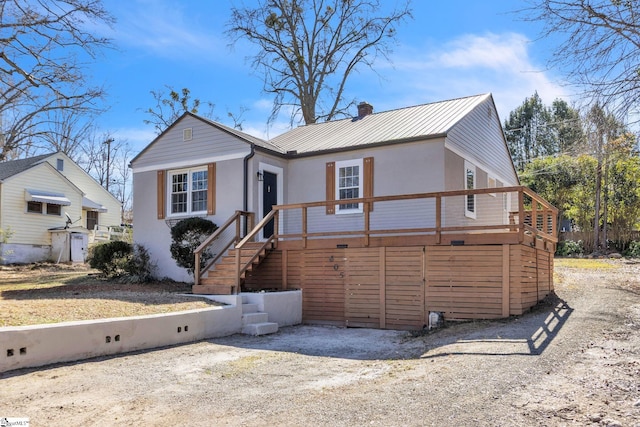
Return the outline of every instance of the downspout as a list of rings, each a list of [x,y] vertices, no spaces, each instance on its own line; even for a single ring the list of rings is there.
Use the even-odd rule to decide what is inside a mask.
[[[244,179],[243,192],[243,209],[245,212],[248,211],[248,193],[249,195],[248,186],[249,182],[248,175],[248,169],[249,161],[255,154],[255,145],[251,143],[251,150],[249,154],[244,157],[243,164]],[[247,222],[245,219],[244,228],[244,235],[246,235],[248,231],[247,228]]]

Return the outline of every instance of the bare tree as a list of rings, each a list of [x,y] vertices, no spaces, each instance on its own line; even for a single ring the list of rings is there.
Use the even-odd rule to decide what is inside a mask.
[[[637,70],[640,59],[640,2],[628,0],[531,0],[532,7],[523,10],[526,20],[545,22],[544,35],[563,36],[564,40],[554,52],[552,65],[558,66],[566,72],[569,80],[582,88],[586,88],[586,95],[597,100],[600,104],[618,112],[619,117],[637,107],[640,100],[640,75]]]
[[[356,101],[346,101],[343,95],[348,78],[360,66],[373,68],[376,59],[381,56],[388,59],[392,42],[395,38],[397,25],[412,16],[408,1],[385,16],[377,16],[382,8],[380,0],[263,0],[255,8],[232,7],[232,16],[228,24],[228,34],[234,43],[243,38],[257,45],[258,53],[253,56],[253,68],[263,76],[264,91],[275,96],[270,121],[276,117],[283,106],[292,106],[291,122],[301,114],[305,124],[331,120],[338,116],[348,116],[348,110]]]
[[[111,181],[111,176],[116,177],[115,171],[119,166],[118,154],[126,146],[125,142],[115,140],[110,133],[106,133],[98,134],[92,132],[82,146],[82,153],[79,158],[78,163],[83,169],[97,180],[99,184],[108,189],[107,183]]]
[[[110,26],[114,21],[111,15],[104,9],[100,0],[5,0],[0,3],[0,146],[0,160],[24,144],[32,144],[44,135],[49,113],[56,111],[67,111],[71,109],[82,114],[99,111],[96,101],[103,96],[102,88],[87,85],[83,71],[83,61],[95,57],[99,49],[110,46],[109,39],[94,35],[90,30],[94,26],[105,24]]]
[[[159,135],[184,113],[189,112],[195,114],[199,113],[201,102],[198,98],[192,99],[189,88],[184,88],[179,92],[175,91],[171,86],[166,85],[165,87],[169,92],[167,96],[164,90],[154,90],[150,91],[156,103],[156,105],[145,110],[145,112],[152,118],[143,120],[144,124],[152,124]],[[202,116],[213,119],[213,110],[215,106],[212,102],[204,102],[208,109]]]

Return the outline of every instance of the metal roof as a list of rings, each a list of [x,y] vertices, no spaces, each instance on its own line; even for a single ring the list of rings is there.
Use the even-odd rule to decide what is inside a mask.
[[[268,141],[286,152],[294,151],[300,154],[331,150],[337,150],[373,144],[389,143],[428,138],[446,135],[452,127],[479,104],[491,97],[491,93],[426,104],[376,113],[359,118],[351,118],[302,126],[291,130]]]

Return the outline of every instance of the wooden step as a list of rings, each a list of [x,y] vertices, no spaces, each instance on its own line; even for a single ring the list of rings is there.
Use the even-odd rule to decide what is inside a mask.
[[[215,274],[215,271],[210,271],[208,276],[201,279],[200,283],[203,285],[235,285],[236,279],[234,275]],[[241,280],[244,279],[244,274],[241,278]]]
[[[237,293],[235,292],[236,286],[234,285],[217,285],[201,284],[192,286],[192,293],[195,294],[225,295],[231,295]]]

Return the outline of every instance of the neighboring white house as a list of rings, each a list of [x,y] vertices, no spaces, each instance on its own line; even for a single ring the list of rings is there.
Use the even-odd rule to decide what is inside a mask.
[[[192,216],[206,217],[221,226],[236,210],[253,211],[258,221],[276,205],[334,200],[336,204],[313,214],[323,230],[349,230],[363,215],[361,204],[339,203],[350,198],[394,195],[519,185],[492,96],[485,94],[376,113],[370,104],[360,103],[357,117],[298,127],[268,141],[263,140],[189,113],[182,116],[132,160],[133,180],[134,240],[147,248],[158,264],[159,274],[178,280],[191,280],[186,271],[176,265],[170,254],[170,227],[181,219]],[[447,202],[444,221],[449,225],[480,224],[490,216],[494,223],[497,215],[507,221],[511,201],[505,198],[499,213],[483,209],[483,202],[474,195]],[[384,215],[377,211],[377,219],[393,229],[394,210],[418,209],[412,220],[417,228],[434,219],[425,214],[436,208],[398,202]],[[282,216],[279,226],[288,233],[294,232],[300,223],[300,218]]]
[[[48,260],[57,261],[84,261],[87,244],[93,237],[93,230],[99,225],[111,226],[120,224],[121,212],[121,203],[66,155],[60,152],[23,159],[0,162],[0,228],[10,235],[8,241],[0,246],[2,263],[24,263]]]

